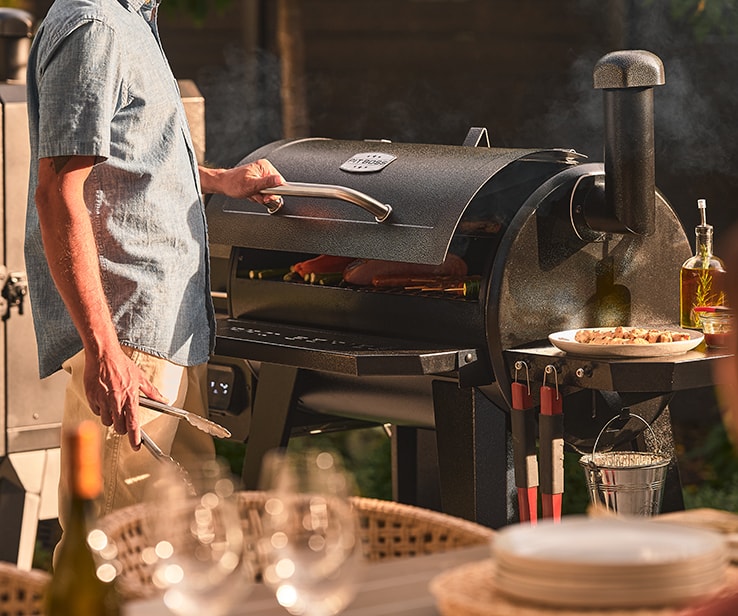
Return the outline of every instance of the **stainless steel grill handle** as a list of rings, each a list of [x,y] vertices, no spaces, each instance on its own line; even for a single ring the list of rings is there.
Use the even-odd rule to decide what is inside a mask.
[[[350,188],[336,185],[292,182],[260,191],[264,194],[297,196],[302,197],[313,197],[338,199],[352,203],[361,207],[372,214],[377,222],[383,222],[389,218],[393,208],[388,204],[384,204],[364,193]],[[275,213],[279,208],[269,208],[269,213]]]

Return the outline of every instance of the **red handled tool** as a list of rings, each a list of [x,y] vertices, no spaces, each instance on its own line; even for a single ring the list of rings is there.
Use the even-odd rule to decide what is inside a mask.
[[[546,386],[545,376],[540,392],[539,439],[542,506],[542,517],[561,521],[562,496],[564,491],[564,461],[563,412],[562,397],[559,392],[555,366],[549,364],[545,370],[545,374],[553,373],[555,386]]]
[[[511,428],[513,444],[513,455],[515,482],[517,487],[519,516],[520,522],[528,522],[535,523],[537,519],[537,507],[538,473],[536,451],[535,416],[534,402],[531,393],[527,364],[521,360],[515,363],[515,380],[511,385],[512,412],[511,417]],[[517,372],[524,367],[526,371],[526,385],[517,381]]]

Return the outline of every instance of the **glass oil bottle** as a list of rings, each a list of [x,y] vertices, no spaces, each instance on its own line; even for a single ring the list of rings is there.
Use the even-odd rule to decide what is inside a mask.
[[[700,314],[693,309],[702,306],[723,306],[726,300],[725,289],[727,276],[722,260],[713,254],[713,227],[706,222],[706,203],[705,199],[699,199],[698,204],[701,220],[700,224],[695,227],[695,254],[682,265],[680,272],[680,326],[686,328],[701,329]]]

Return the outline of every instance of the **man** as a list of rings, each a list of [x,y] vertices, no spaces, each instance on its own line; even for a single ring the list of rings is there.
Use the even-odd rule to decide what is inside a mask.
[[[140,394],[203,414],[207,412],[206,365],[213,343],[214,312],[210,298],[206,224],[200,193],[218,193],[265,202],[260,190],[282,184],[284,180],[267,160],[228,170],[198,168],[177,85],[160,45],[156,19],[159,0],[55,0],[35,37],[28,64],[28,95],[31,165],[25,250],[42,378],[63,367],[72,376],[66,393],[63,427],[98,414],[104,434],[104,500],[100,514],[142,500],[155,460],[140,449],[141,429],[185,465],[214,451],[212,440],[173,418],[138,407]],[[63,529],[67,502],[64,476],[60,484],[60,520]]]

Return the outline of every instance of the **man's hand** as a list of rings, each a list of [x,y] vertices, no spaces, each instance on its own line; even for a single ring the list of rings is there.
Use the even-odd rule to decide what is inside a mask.
[[[137,451],[141,445],[140,426],[138,417],[140,393],[158,402],[169,403],[146,378],[135,363],[118,347],[117,352],[114,348],[97,358],[91,352],[86,354],[84,379],[85,389],[90,407],[105,426],[113,426],[118,434],[127,434],[131,447]]]
[[[267,159],[261,159],[251,163],[229,169],[211,169],[200,167],[201,188],[204,193],[217,193],[236,198],[246,198],[262,204],[267,204],[279,199],[277,195],[264,195],[259,191],[284,184],[285,180],[273,165]]]

